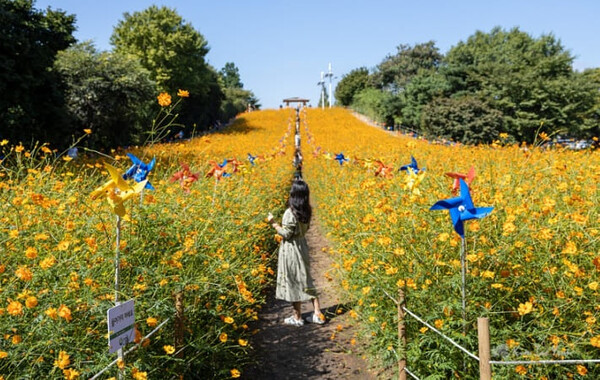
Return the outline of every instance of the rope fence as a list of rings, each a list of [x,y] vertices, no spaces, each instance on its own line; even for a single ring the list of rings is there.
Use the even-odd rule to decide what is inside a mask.
[[[481,317],[477,319],[478,345],[479,356],[475,355],[413,312],[405,307],[404,291],[400,288],[398,300],[393,298],[384,289],[384,293],[395,302],[398,308],[398,327],[399,341],[401,346],[406,346],[406,339],[404,326],[406,314],[413,318],[466,354],[471,358],[479,362],[480,379],[485,380],[490,380],[492,377],[492,365],[547,365],[590,364],[600,364],[600,359],[573,359],[551,360],[510,360],[503,361],[491,360],[491,354],[489,334],[489,319]],[[407,359],[405,353],[403,357],[398,359],[399,376],[399,380],[406,380],[406,373],[416,380],[418,377],[407,368]]]
[[[170,320],[170,318],[168,318],[162,322],[153,330],[141,339],[140,342],[123,353],[123,357],[140,347],[145,340],[148,339]],[[119,359],[120,358],[116,359],[95,375],[89,379],[91,380],[95,380],[101,375],[113,366],[118,363]]]

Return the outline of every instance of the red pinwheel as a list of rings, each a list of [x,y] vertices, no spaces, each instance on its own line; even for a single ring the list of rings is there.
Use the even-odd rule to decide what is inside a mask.
[[[225,165],[222,166],[212,159],[209,163],[211,166],[210,170],[206,173],[205,177],[207,178],[214,177],[217,181],[221,179],[226,172],[224,168]]]
[[[378,160],[375,160],[374,162],[376,166],[375,175],[376,176],[380,176],[388,179],[393,177],[393,169],[391,165],[385,165],[382,161]]]
[[[466,174],[451,172],[446,173],[444,174],[454,179],[452,190],[452,194],[456,194],[460,186],[460,181],[458,180],[463,179],[468,184],[466,185],[470,185],[475,177],[475,172],[474,167],[471,167],[468,173]]]
[[[184,163],[180,163],[182,169],[178,172],[174,173],[169,182],[174,182],[179,181],[181,186],[187,194],[190,192],[190,188],[193,182],[197,181],[199,178],[199,173],[192,173],[188,165]]]

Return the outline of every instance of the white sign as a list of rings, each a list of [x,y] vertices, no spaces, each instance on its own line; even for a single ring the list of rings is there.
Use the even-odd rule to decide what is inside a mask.
[[[109,344],[109,353],[112,353],[120,349],[130,343],[134,341],[135,335],[134,322],[135,324],[134,307],[134,301],[133,299],[109,309],[107,313]]]

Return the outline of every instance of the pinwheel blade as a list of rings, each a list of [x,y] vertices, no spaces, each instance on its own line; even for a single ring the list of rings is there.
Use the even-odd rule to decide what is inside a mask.
[[[460,197],[455,197],[457,198],[452,198],[444,200],[441,200],[435,203],[430,209],[431,210],[448,210],[457,208],[461,203],[462,205],[462,198]]]
[[[133,163],[135,165],[140,165],[144,163],[138,158],[134,155],[130,153],[127,153],[127,155]]]
[[[450,209],[450,214],[452,221],[454,229],[456,232],[458,234],[462,237],[464,237],[464,227],[463,223],[462,214],[458,209],[459,208],[454,208]]]

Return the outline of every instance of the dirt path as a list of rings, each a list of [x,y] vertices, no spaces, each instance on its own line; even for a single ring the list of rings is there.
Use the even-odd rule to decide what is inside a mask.
[[[282,320],[292,314],[292,308],[289,303],[274,299],[273,293],[269,295],[267,303],[260,314],[257,327],[259,331],[254,337],[252,343],[256,350],[257,365],[244,370],[242,378],[251,379],[375,379],[374,375],[367,370],[367,364],[359,355],[361,344],[355,332],[352,319],[347,313],[348,307],[342,303],[333,281],[327,280],[326,273],[331,267],[331,259],[326,251],[327,242],[321,233],[317,224],[313,222],[306,236],[310,248],[311,266],[311,274],[320,293],[320,300],[322,309],[327,318],[327,323],[323,325],[306,324],[301,327],[285,326]],[[302,303],[303,318],[312,313],[312,304]]]

